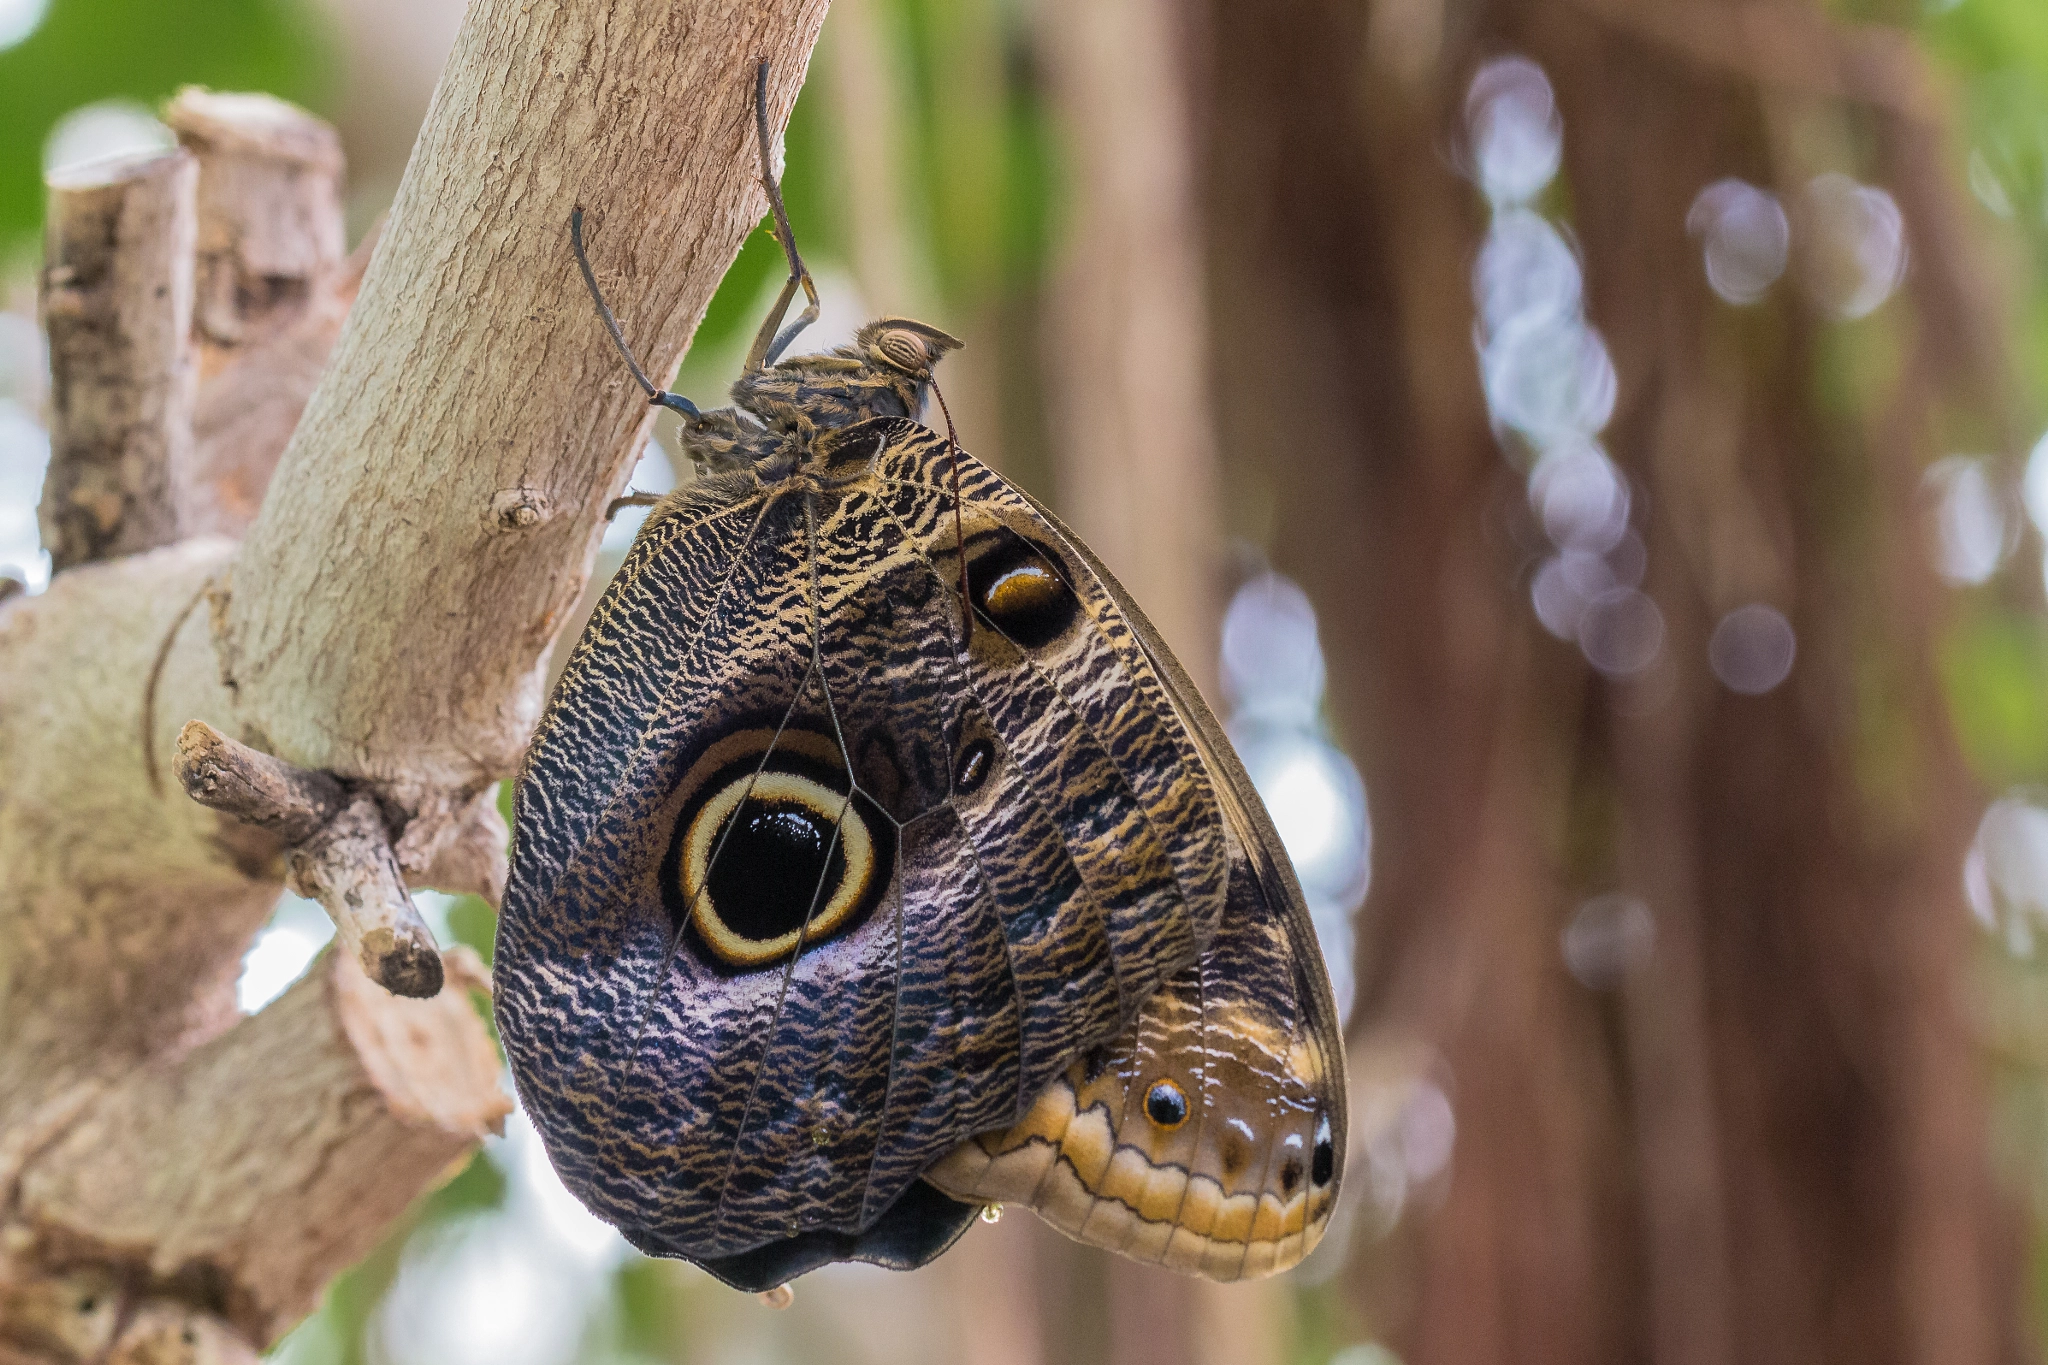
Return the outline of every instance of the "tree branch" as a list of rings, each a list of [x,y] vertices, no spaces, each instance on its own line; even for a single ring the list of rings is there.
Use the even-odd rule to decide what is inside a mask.
[[[753,175],[749,72],[757,56],[771,61],[771,122],[784,122],[825,8],[823,0],[584,3],[541,8],[496,3],[472,9],[440,86],[357,306],[244,546],[235,581],[264,587],[231,595],[219,649],[241,733],[298,765],[367,780],[407,821],[399,852],[408,868],[426,862],[479,790],[512,770],[539,711],[546,646],[574,606],[594,559],[606,504],[622,487],[651,411],[617,364],[579,283],[565,240],[570,209],[585,206],[597,271],[651,372],[670,374],[721,273],[766,207]],[[501,515],[514,502],[531,516]]]
[[[51,178],[42,297],[52,366],[52,451],[41,511],[44,537],[57,569],[167,544],[176,534],[170,490],[174,470],[189,457],[196,374],[189,335],[193,302],[196,162],[180,151],[97,163]]]
[[[754,180],[747,76],[759,56],[773,62],[772,113],[787,116],[825,1],[475,0],[356,306],[244,545],[206,538],[64,570],[45,594],[0,602],[0,1125],[0,1291],[62,1311],[84,1275],[120,1286],[132,1331],[195,1314],[260,1347],[475,1138],[488,1037],[456,989],[419,1002],[343,982],[350,953],[250,1020],[235,1022],[239,960],[290,873],[336,913],[344,943],[376,952],[375,933],[418,964],[403,881],[497,894],[505,834],[490,794],[514,766],[537,712],[546,651],[589,576],[605,509],[644,437],[649,409],[618,372],[565,249],[569,208],[586,205],[600,273],[644,357],[667,371],[764,203]],[[111,1327],[89,1353],[0,1335],[0,1359],[139,1359],[149,1351]],[[439,1011],[419,1063],[380,1071],[372,1061],[417,1032],[410,1010]],[[197,718],[182,770],[234,816],[150,778],[172,768],[185,720]],[[364,1042],[343,996],[392,1041],[382,1052]],[[282,344],[291,327],[246,349],[224,376]],[[166,516],[160,482],[140,502]]]
[[[224,94],[187,86],[166,107],[164,118],[200,164],[197,197],[198,221],[194,323],[201,350],[201,374],[211,378],[240,350],[276,336],[311,305],[315,283],[338,268],[346,251],[340,189],[344,161],[339,138],[323,121],[289,103],[263,94]]]
[[[334,130],[301,109],[266,95],[220,94],[188,86],[166,107],[165,118],[199,163],[194,338],[202,380],[191,461],[173,484],[179,533],[241,535],[253,521],[276,464],[332,349],[360,281],[370,241],[346,261],[340,186],[344,159]]]
[[[126,1267],[155,1295],[211,1306],[251,1342],[266,1344],[311,1309],[326,1278],[368,1251],[389,1221],[488,1131],[498,1131],[510,1105],[497,1086],[498,1059],[463,990],[422,1001],[401,1000],[371,985],[344,954],[331,954],[279,1000],[214,1041],[102,1095],[30,1165],[20,1182],[12,1223],[25,1260],[68,1274],[89,1266]],[[450,967],[472,981],[482,974],[473,958]]]

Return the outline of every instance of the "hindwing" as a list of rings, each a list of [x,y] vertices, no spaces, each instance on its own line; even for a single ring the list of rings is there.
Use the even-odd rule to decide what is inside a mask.
[[[549,702],[518,789],[515,847],[496,960],[498,1019],[523,1100],[568,1186],[645,1250],[687,1257],[748,1288],[770,1287],[824,1260],[848,1257],[914,1265],[947,1244],[974,1211],[912,1182],[972,1135],[1012,1125],[1073,1061],[1130,1027],[1146,1000],[1204,949],[1223,909],[1232,842],[1209,765],[1119,592],[1073,539],[985,466],[959,454],[960,501],[946,444],[913,422],[886,419],[846,429],[813,469],[773,482],[746,472],[698,482],[656,508],[601,602]],[[965,631],[958,591],[961,543],[976,624]]]

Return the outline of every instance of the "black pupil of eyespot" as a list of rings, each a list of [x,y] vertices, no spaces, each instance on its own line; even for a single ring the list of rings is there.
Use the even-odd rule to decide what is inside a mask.
[[[1332,1142],[1328,1137],[1320,1137],[1314,1149],[1311,1170],[1311,1178],[1314,1184],[1320,1187],[1328,1183],[1334,1172],[1334,1154]]]
[[[968,745],[961,755],[956,768],[955,785],[956,794],[964,795],[971,794],[981,786],[989,774],[993,760],[993,746],[985,739],[977,739]]]
[[[1153,1122],[1164,1127],[1170,1127],[1178,1124],[1186,1119],[1187,1109],[1185,1097],[1178,1087],[1162,1082],[1154,1086],[1147,1097],[1146,1112]]]
[[[834,839],[835,825],[820,812],[796,802],[748,800],[730,817],[715,850],[706,886],[716,913],[730,931],[746,939],[768,940],[800,928],[831,896],[845,872],[844,848]]]

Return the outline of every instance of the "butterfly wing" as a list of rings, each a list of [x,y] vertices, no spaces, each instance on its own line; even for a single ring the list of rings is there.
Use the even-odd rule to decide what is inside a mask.
[[[1041,507],[1040,514],[1074,554],[1092,564],[1137,632],[1212,776],[1230,835],[1230,884],[1223,918],[1203,954],[1150,998],[1126,1033],[1091,1052],[1045,1090],[1021,1122],[964,1145],[928,1171],[927,1181],[962,1201],[1023,1203],[1078,1240],[1219,1281],[1251,1278],[1287,1269],[1314,1248],[1336,1206],[1346,1142],[1348,1109],[1339,1018],[1306,903],[1264,806],[1214,718],[1149,623],[1082,543]]]
[[[852,427],[814,475],[765,486],[744,473],[695,485],[651,515],[573,655],[536,736],[517,795],[517,833],[497,958],[499,1024],[523,1099],[567,1185],[644,1249],[693,1259],[745,1287],[768,1287],[829,1258],[916,1264],[944,1247],[973,1213],[912,1182],[970,1134],[1013,1122],[1073,1058],[1122,1031],[1149,995],[1202,948],[1223,909],[1228,841],[1206,767],[1147,651],[1101,576],[996,475],[963,456],[969,576],[981,615],[963,650],[944,443],[911,422]]]

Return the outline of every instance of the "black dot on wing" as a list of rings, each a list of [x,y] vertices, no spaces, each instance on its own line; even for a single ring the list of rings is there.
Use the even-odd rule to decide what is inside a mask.
[[[1327,1186],[1334,1174],[1334,1147],[1328,1118],[1324,1117],[1318,1123],[1310,1173],[1312,1182],[1318,1187]]]
[[[1145,1103],[1146,1115],[1156,1127],[1170,1131],[1179,1127],[1187,1119],[1189,1106],[1186,1095],[1180,1086],[1168,1078],[1155,1081],[1148,1091]]]
[[[1281,1173],[1281,1187],[1284,1196],[1291,1196],[1300,1183],[1303,1173],[1300,1158],[1290,1156],[1283,1165]]]
[[[964,746],[957,761],[954,776],[954,790],[957,795],[971,795],[985,783],[994,765],[994,747],[986,738],[977,738]]]

